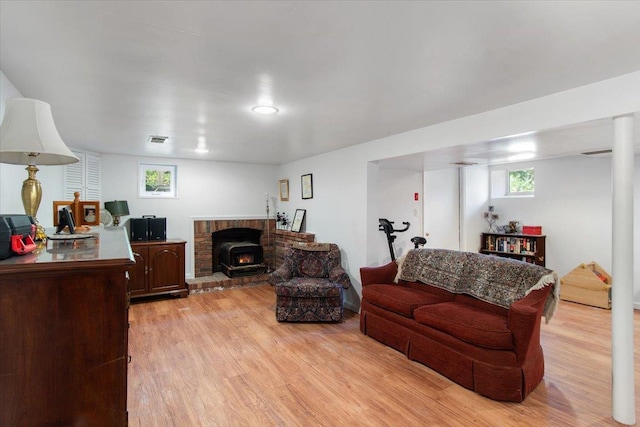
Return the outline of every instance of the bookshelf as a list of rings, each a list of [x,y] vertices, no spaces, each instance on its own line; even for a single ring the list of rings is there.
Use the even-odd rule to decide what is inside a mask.
[[[542,235],[513,234],[493,233],[482,233],[481,238],[480,253],[494,255],[511,258],[543,266],[545,266],[545,246],[546,236]]]

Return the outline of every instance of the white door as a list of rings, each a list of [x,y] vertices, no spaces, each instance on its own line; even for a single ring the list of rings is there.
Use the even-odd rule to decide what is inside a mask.
[[[460,198],[459,171],[456,167],[442,170],[424,172],[424,231],[428,234],[426,247],[456,250],[460,250],[460,226],[459,215],[460,209],[459,202]]]

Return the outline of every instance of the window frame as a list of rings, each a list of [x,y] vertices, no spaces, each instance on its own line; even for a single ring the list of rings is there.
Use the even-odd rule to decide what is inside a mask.
[[[165,164],[161,164],[139,163],[138,182],[138,198],[178,198],[177,185],[177,165]],[[170,177],[169,182],[169,188],[162,191],[149,191],[146,187],[146,171],[159,171],[165,173],[169,173]]]
[[[505,197],[533,197],[535,194],[535,169],[532,165],[528,167],[525,167],[514,169],[507,168],[505,176],[506,181],[505,186]],[[511,174],[514,172],[526,171],[527,170],[532,170],[534,177],[533,187],[533,191],[511,191]]]

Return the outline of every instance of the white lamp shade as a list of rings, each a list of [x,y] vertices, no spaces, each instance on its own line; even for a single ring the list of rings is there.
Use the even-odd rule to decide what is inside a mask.
[[[49,104],[39,100],[24,98],[9,98],[6,102],[6,108],[0,131],[0,163],[30,165],[29,153],[37,153],[37,165],[60,165],[74,163],[79,160],[69,149],[62,140],[55,126]]]

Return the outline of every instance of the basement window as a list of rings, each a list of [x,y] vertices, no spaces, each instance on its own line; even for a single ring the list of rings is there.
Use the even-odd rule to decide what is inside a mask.
[[[512,170],[504,169],[495,169],[490,172],[490,188],[491,198],[528,197],[533,197],[535,190],[535,177],[534,168],[525,168]]]
[[[534,168],[525,168],[527,169],[509,170],[507,175],[506,196],[533,196],[535,189],[535,175]]]

